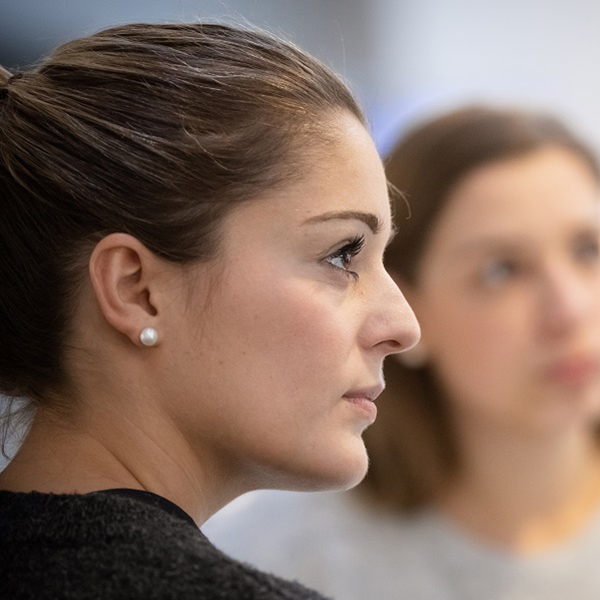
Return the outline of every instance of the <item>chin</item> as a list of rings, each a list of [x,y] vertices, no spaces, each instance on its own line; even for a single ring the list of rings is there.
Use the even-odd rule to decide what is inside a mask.
[[[311,463],[310,467],[297,475],[292,485],[285,488],[300,491],[342,491],[350,489],[359,484],[365,476],[368,468],[368,456],[361,438],[358,443],[353,443],[351,447],[328,453],[328,461],[322,456],[318,464],[319,468],[315,470],[316,462]]]
[[[592,393],[554,395],[544,405],[543,413],[538,415],[538,429],[551,433],[557,433],[576,428],[587,430],[593,428],[600,419],[600,391]]]

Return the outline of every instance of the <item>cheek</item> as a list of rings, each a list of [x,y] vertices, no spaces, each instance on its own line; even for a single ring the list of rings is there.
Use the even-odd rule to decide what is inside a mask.
[[[528,356],[527,325],[518,310],[510,310],[448,302],[444,306],[440,305],[421,321],[423,337],[426,342],[431,360],[447,387],[458,395],[476,396],[489,394],[491,389],[505,388],[524,363]]]
[[[243,286],[237,279],[235,289],[221,288],[207,311],[193,318],[204,320],[198,335],[186,334],[193,342],[183,372],[190,373],[185,397],[179,399],[181,427],[199,453],[215,452],[233,465],[259,465],[261,476],[276,476],[267,486],[277,487],[285,480],[284,487],[315,488],[315,482],[321,482],[325,487],[349,485],[363,477],[367,464],[366,453],[360,434],[364,427],[342,398],[355,377],[356,339],[353,330],[352,306],[340,302],[339,297],[315,283],[287,277],[266,283]]]
[[[305,388],[312,384],[321,385],[323,379],[335,380],[337,371],[345,362],[352,346],[349,342],[350,332],[343,317],[343,312],[330,296],[309,283],[278,278],[278,284],[248,286],[240,292],[223,295],[214,307],[212,334],[212,351],[217,344],[222,361],[233,363],[231,368],[237,371],[248,371],[248,376],[261,385],[268,383],[274,388]]]

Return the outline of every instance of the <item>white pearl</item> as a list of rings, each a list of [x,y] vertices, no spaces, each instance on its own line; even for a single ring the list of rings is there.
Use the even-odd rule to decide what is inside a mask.
[[[155,345],[158,339],[158,334],[156,329],[152,327],[145,327],[141,332],[139,338],[141,343],[146,346],[151,346]]]

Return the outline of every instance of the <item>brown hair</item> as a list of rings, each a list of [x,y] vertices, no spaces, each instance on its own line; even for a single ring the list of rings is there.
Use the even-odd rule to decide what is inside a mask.
[[[411,216],[407,219],[405,206],[400,202],[395,211],[398,234],[387,251],[386,260],[388,269],[410,283],[417,283],[420,261],[441,210],[453,190],[463,178],[475,169],[485,164],[529,153],[550,145],[566,148],[579,156],[590,167],[596,178],[600,179],[597,161],[592,151],[561,123],[551,116],[525,111],[473,106],[444,114],[414,129],[401,139],[389,155],[386,168],[389,181],[407,195]],[[460,466],[442,390],[430,367],[410,368],[388,359],[385,366],[387,388],[379,403],[380,417],[366,433],[365,438],[371,461],[362,489],[373,499],[399,509],[415,508],[430,502]]]
[[[219,225],[231,208],[305,173],[310,151],[335,139],[335,112],[347,111],[363,122],[362,113],[345,85],[326,67],[293,46],[265,33],[209,24],[154,25],[136,24],[112,28],[60,46],[35,69],[12,76],[5,69],[0,72],[0,377],[0,392],[12,396],[25,396],[40,401],[51,391],[68,389],[69,378],[63,367],[71,315],[90,252],[100,238],[114,231],[132,234],[159,256],[181,264],[211,258],[219,245]]]

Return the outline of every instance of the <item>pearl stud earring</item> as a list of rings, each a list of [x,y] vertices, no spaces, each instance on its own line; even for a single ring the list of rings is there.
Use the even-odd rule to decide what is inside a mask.
[[[145,327],[140,333],[139,339],[141,343],[145,346],[151,346],[155,345],[158,340],[158,333],[156,329],[152,327]]]

